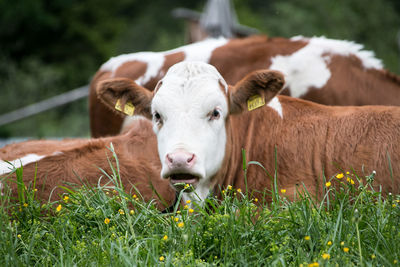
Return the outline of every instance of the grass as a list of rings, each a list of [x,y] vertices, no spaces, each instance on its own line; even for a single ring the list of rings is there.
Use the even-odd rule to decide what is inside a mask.
[[[346,173],[327,179],[323,200],[317,201],[304,190],[298,193],[296,201],[288,201],[285,196],[285,190],[276,186],[274,192],[267,192],[276,196],[272,203],[263,203],[244,192],[240,192],[231,187],[225,188],[223,200],[207,199],[205,208],[195,205],[183,206],[173,213],[160,213],[153,203],[144,203],[139,195],[125,193],[120,182],[117,163],[111,175],[104,175],[115,187],[90,187],[85,185],[67,188],[59,201],[42,204],[36,199],[34,185],[21,186],[18,199],[11,201],[9,193],[1,197],[0,226],[0,266],[102,266],[106,265],[117,266],[163,266],[212,266],[216,265],[231,266],[243,265],[256,266],[345,266],[353,265],[364,266],[397,266],[400,259],[400,209],[399,196],[389,195],[385,198],[382,193],[372,188],[374,174],[364,177]],[[17,172],[17,180],[22,185],[22,169]]]

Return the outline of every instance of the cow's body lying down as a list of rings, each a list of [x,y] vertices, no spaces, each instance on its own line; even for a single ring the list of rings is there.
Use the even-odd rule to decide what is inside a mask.
[[[128,79],[111,79],[100,83],[98,92],[104,102],[112,109],[118,99],[123,103],[130,100],[137,109],[138,113],[153,118],[153,127],[157,135],[159,155],[162,163],[161,175],[177,187],[179,183],[193,184],[201,200],[206,197],[210,189],[220,186],[233,185],[238,188],[245,189],[244,175],[242,168],[241,148],[246,150],[247,160],[258,161],[272,174],[274,170],[274,151],[276,147],[277,161],[278,182],[281,188],[286,188],[288,196],[293,196],[296,187],[304,184],[311,193],[317,194],[323,185],[323,175],[330,177],[339,172],[354,169],[360,176],[364,167],[366,174],[376,170],[375,185],[382,185],[384,190],[395,193],[399,192],[400,158],[400,108],[380,106],[350,107],[332,107],[285,96],[276,97],[285,82],[280,72],[268,71],[254,72],[238,83],[234,88],[228,87],[215,68],[210,65],[199,62],[179,63],[170,69],[153,94]],[[248,168],[248,189],[261,191],[270,187],[271,181],[262,169],[255,164]],[[268,104],[248,112],[246,104],[253,95],[260,95]],[[393,183],[391,179],[388,156],[390,156],[393,174]],[[192,192],[185,197],[196,199]]]
[[[173,64],[183,61],[202,61],[214,65],[229,84],[234,84],[252,71],[267,68],[280,71],[285,74],[286,84],[283,94],[313,101],[318,103],[330,105],[400,105],[400,79],[395,75],[383,70],[380,60],[376,59],[372,52],[362,50],[362,46],[348,41],[334,40],[321,37],[308,38],[296,37],[289,39],[257,36],[241,39],[212,39],[164,52],[147,52],[127,54],[115,57],[104,63],[91,82],[89,104],[91,130],[94,137],[116,134],[120,132],[123,119],[108,111],[104,105],[97,98],[96,87],[102,80],[119,77],[128,78],[145,87],[152,90]],[[123,125],[129,125],[128,116]]]
[[[137,188],[146,201],[153,199],[158,199],[151,187],[150,183],[165,200],[168,206],[174,201],[175,195],[167,181],[163,181],[159,178],[160,164],[157,153],[156,140],[149,120],[137,120],[132,123],[132,128],[128,133],[113,137],[87,140],[83,139],[56,141],[30,141],[9,145],[0,150],[0,177],[1,181],[11,187],[13,195],[17,196],[16,183],[9,181],[14,177],[5,179],[6,174],[10,171],[10,166],[2,160],[12,161],[18,168],[22,162],[23,168],[23,177],[25,184],[33,183],[33,179],[37,165],[37,178],[36,185],[38,197],[43,200],[49,199],[54,200],[59,198],[59,193],[66,192],[57,187],[63,185],[69,187],[68,183],[79,184],[83,181],[91,185],[97,185],[102,175],[101,185],[111,181],[101,172],[100,168],[111,174],[111,170],[107,158],[108,157],[115,167],[115,161],[112,157],[112,152],[108,148],[112,142],[119,161],[121,178],[126,191],[136,195],[133,185]],[[161,209],[166,208],[159,201],[157,206]],[[115,186],[112,182],[108,186]]]

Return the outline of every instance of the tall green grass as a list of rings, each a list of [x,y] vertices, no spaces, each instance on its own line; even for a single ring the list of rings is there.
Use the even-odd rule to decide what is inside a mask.
[[[168,266],[211,266],[215,265],[232,266],[236,265],[263,266],[347,266],[351,265],[368,266],[397,266],[400,259],[400,210],[399,196],[390,195],[386,196],[373,188],[374,174],[364,177],[344,173],[342,178],[332,177],[326,181],[323,199],[317,201],[304,190],[299,190],[296,201],[288,201],[285,196],[285,190],[274,183],[273,190],[266,194],[273,194],[272,203],[266,203],[232,187],[224,188],[223,199],[208,198],[204,207],[191,203],[184,203],[173,213],[161,213],[155,208],[155,204],[142,202],[140,194],[125,193],[119,175],[118,161],[115,157],[112,174],[105,173],[103,178],[111,182],[106,186],[69,186],[58,201],[42,204],[36,199],[34,185],[21,186],[18,201],[10,201],[10,193],[1,197],[0,226],[0,266],[130,266],[134,265],[145,266],[163,265]],[[17,171],[17,181],[23,184],[21,171]]]

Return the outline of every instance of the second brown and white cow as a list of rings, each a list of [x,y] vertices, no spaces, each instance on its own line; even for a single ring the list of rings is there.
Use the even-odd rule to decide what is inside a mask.
[[[132,129],[125,134],[107,138],[92,139],[48,140],[36,140],[7,145],[0,149],[0,194],[4,194],[5,187],[11,188],[13,197],[17,197],[17,186],[15,174],[9,175],[13,168],[6,160],[10,162],[16,167],[23,166],[23,180],[25,185],[32,184],[35,176],[38,199],[46,201],[59,199],[59,195],[65,192],[60,186],[82,185],[82,182],[95,187],[98,183],[114,187],[114,183],[104,174],[102,170],[111,175],[112,171],[110,165],[116,166],[115,161],[112,156],[112,152],[108,149],[112,143],[119,162],[120,178],[126,192],[143,196],[145,201],[156,200],[158,208],[162,210],[171,205],[175,199],[175,192],[169,185],[168,181],[162,181],[159,177],[161,166],[157,152],[156,140],[150,120],[138,119],[132,123]]]
[[[311,193],[317,195],[323,183],[323,175],[330,177],[342,169],[353,170],[357,173],[376,171],[375,182],[380,185],[388,192],[399,193],[400,157],[400,108],[380,106],[350,107],[331,107],[285,96],[277,96],[284,84],[283,74],[276,71],[264,70],[251,73],[233,87],[229,87],[223,78],[213,66],[200,62],[184,62],[174,65],[156,87],[154,94],[131,80],[120,78],[103,81],[98,88],[98,95],[112,109],[118,99],[122,105],[129,102],[135,106],[137,113],[152,118],[154,130],[157,136],[159,156],[162,164],[161,176],[178,188],[184,183],[195,186],[195,192],[187,193],[186,198],[203,200],[214,187],[231,185],[245,190],[245,182],[242,167],[241,148],[246,149],[247,159],[261,163],[272,173],[274,169],[274,150],[277,150],[277,168],[279,185],[287,190],[289,196],[293,195],[297,187],[304,184]],[[271,182],[261,167],[253,165],[248,168],[248,189],[252,191],[262,191],[266,188],[270,188]],[[389,166],[388,155],[391,159],[392,171]]]
[[[383,69],[381,61],[370,51],[363,50],[363,46],[349,41],[337,40],[320,37],[307,38],[303,37],[283,38],[271,38],[264,36],[254,36],[242,39],[208,39],[204,41],[180,47],[173,50],[161,52],[142,52],[122,55],[112,58],[102,65],[91,82],[89,103],[90,119],[92,136],[96,137],[117,134],[129,124],[129,117],[125,117],[124,124],[121,117],[109,112],[107,108],[97,98],[96,88],[101,81],[111,78],[128,78],[134,80],[137,84],[152,90],[172,65],[182,61],[201,61],[214,65],[229,84],[234,84],[252,71],[266,69],[278,70],[285,75],[286,84],[282,94],[288,95],[328,105],[395,105],[400,106],[400,78]]]

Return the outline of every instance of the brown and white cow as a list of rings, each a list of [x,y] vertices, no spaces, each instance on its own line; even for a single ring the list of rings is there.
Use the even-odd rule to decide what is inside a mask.
[[[248,75],[233,87],[228,87],[224,79],[213,66],[200,62],[181,62],[170,68],[153,93],[135,83],[131,79],[115,78],[99,83],[98,92],[103,101],[112,109],[118,99],[123,104],[130,101],[137,109],[137,113],[153,119],[153,128],[157,136],[159,157],[162,163],[161,177],[169,180],[172,185],[191,184],[196,188],[195,192],[187,193],[186,198],[196,199],[195,194],[202,200],[206,197],[209,191],[217,186],[233,185],[238,188],[245,189],[244,175],[242,169],[241,148],[246,150],[248,160],[256,161],[264,165],[270,173],[274,173],[274,150],[277,149],[277,168],[279,185],[287,190],[288,196],[293,196],[297,186],[305,185],[310,192],[317,195],[323,183],[323,175],[329,178],[341,169],[352,170],[361,175],[363,168],[366,174],[376,170],[375,182],[383,186],[386,191],[395,193],[399,191],[400,167],[400,108],[386,106],[340,107],[327,106],[286,96],[276,96],[281,90],[284,84],[284,77],[280,72],[268,70],[257,71]],[[248,189],[262,191],[266,188],[270,188],[271,182],[261,167],[253,165],[248,168]],[[388,155],[391,160],[393,175],[392,181],[388,160]]]
[[[16,167],[23,165],[23,178],[26,185],[32,182],[37,170],[36,186],[39,199],[44,200],[56,200],[61,192],[66,192],[58,186],[68,186],[72,183],[79,185],[84,182],[90,185],[97,185],[101,177],[101,184],[115,185],[102,173],[101,168],[109,174],[112,173],[108,157],[115,167],[111,152],[108,148],[111,142],[118,158],[122,183],[126,192],[137,194],[134,189],[134,185],[147,202],[156,198],[159,209],[164,209],[166,205],[170,206],[175,199],[175,192],[169,185],[168,181],[162,181],[159,174],[161,167],[157,152],[156,139],[152,129],[151,121],[140,119],[132,123],[132,129],[125,134],[113,137],[94,139],[75,139],[59,141],[44,140],[23,142],[9,145],[0,150],[0,181],[11,187],[14,198],[17,193],[17,186],[15,182],[15,175],[7,177],[13,166],[2,160],[11,161]],[[152,186],[165,201],[159,201],[158,197],[154,192]]]
[[[283,94],[301,98],[328,105],[400,105],[400,79],[394,75],[382,69],[382,62],[375,58],[372,52],[363,50],[361,45],[346,41],[328,39],[323,37],[306,38],[302,37],[294,37],[290,39],[280,38],[269,38],[265,36],[256,36],[248,38],[227,40],[223,38],[207,40],[164,52],[144,52],[121,55],[113,58],[103,64],[91,82],[89,105],[91,129],[93,137],[119,134],[124,119],[110,112],[97,98],[96,87],[102,80],[119,77],[132,79],[138,84],[152,90],[156,84],[173,64],[183,61],[202,61],[215,66],[229,84],[234,84],[252,71],[267,68],[284,73],[286,82]],[[129,125],[128,116],[123,125]]]

